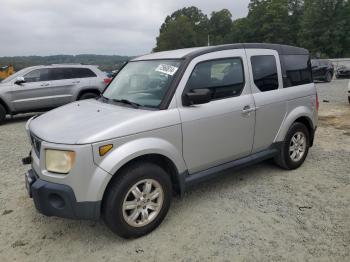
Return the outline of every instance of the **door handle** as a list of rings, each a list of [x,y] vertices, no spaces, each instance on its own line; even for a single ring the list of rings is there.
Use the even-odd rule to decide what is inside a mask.
[[[242,110],[243,114],[249,114],[249,113],[257,110],[257,108],[253,107],[248,106],[250,105],[246,105]]]
[[[72,84],[76,84],[80,83],[80,81],[73,81]]]
[[[49,83],[44,83],[39,86],[41,86],[46,87],[44,86],[49,86],[51,84]]]

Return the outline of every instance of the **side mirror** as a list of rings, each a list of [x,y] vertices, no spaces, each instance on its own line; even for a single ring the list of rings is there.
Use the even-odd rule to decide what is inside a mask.
[[[17,77],[14,83],[18,85],[20,85],[24,83],[25,83],[25,81],[24,77]]]
[[[192,105],[199,104],[203,104],[207,103],[211,101],[212,95],[211,91],[208,89],[203,89],[205,88],[201,89],[196,89],[190,90],[186,93],[184,95],[183,100],[183,104],[187,106]]]

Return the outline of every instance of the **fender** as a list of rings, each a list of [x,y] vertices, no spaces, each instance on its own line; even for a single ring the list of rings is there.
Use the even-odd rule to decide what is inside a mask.
[[[306,106],[299,106],[288,113],[283,121],[281,126],[274,140],[274,142],[279,142],[284,141],[286,135],[290,127],[297,119],[301,117],[305,117],[307,118],[309,122],[311,127],[314,128],[314,124],[311,119],[313,119],[313,112]]]
[[[79,90],[79,92],[75,92],[73,96],[74,100],[74,101],[78,99],[79,99],[80,96],[84,93],[90,93],[88,92],[92,93],[101,94],[101,91],[96,87],[90,86],[86,86],[88,87],[84,87]]]
[[[11,104],[6,102],[6,100],[2,97],[0,95],[0,103],[3,107],[4,105],[5,111],[6,109],[7,114],[10,114],[14,111],[12,107],[10,107]]]
[[[147,137],[143,138],[139,138],[125,143],[117,146],[117,143],[113,143],[113,146],[117,148],[103,158],[99,158],[99,146],[102,144],[93,145],[94,160],[97,165],[104,170],[114,176],[120,168],[130,161],[138,157],[151,154],[156,154],[164,156],[171,160],[177,169],[179,175],[187,170],[184,160],[181,155],[182,148],[178,148],[174,145],[168,141],[162,138],[152,137]],[[102,143],[106,145],[106,142]]]

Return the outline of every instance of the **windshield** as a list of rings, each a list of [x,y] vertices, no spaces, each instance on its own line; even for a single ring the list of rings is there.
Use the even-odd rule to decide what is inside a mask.
[[[0,82],[2,83],[6,83],[11,81],[17,77],[22,75],[22,74],[25,70],[26,69],[21,69],[23,70],[18,71],[15,73],[9,76]]]
[[[144,107],[158,108],[162,101],[180,65],[181,61],[179,60],[149,60],[147,61],[133,61],[128,63],[117,75],[103,94],[103,97],[113,101],[125,103],[125,102]]]
[[[350,69],[350,62],[344,62],[340,64],[339,63],[339,67],[349,67]]]

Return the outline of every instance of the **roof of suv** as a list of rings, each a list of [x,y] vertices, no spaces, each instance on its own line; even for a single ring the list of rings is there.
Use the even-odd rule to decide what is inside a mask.
[[[175,50],[158,52],[145,55],[136,58],[131,61],[147,60],[166,59],[172,59],[189,58],[189,59],[208,53],[219,51],[234,49],[270,49],[275,50],[281,55],[308,55],[309,53],[307,49],[297,47],[293,46],[276,44],[256,43],[239,43],[235,44],[231,44],[214,46],[199,47],[180,49]]]
[[[91,67],[95,68],[98,66],[94,65],[90,65],[74,64],[52,64],[48,65],[38,65],[29,67],[27,67],[32,69],[35,68],[52,68],[69,67],[86,68],[91,68]]]

